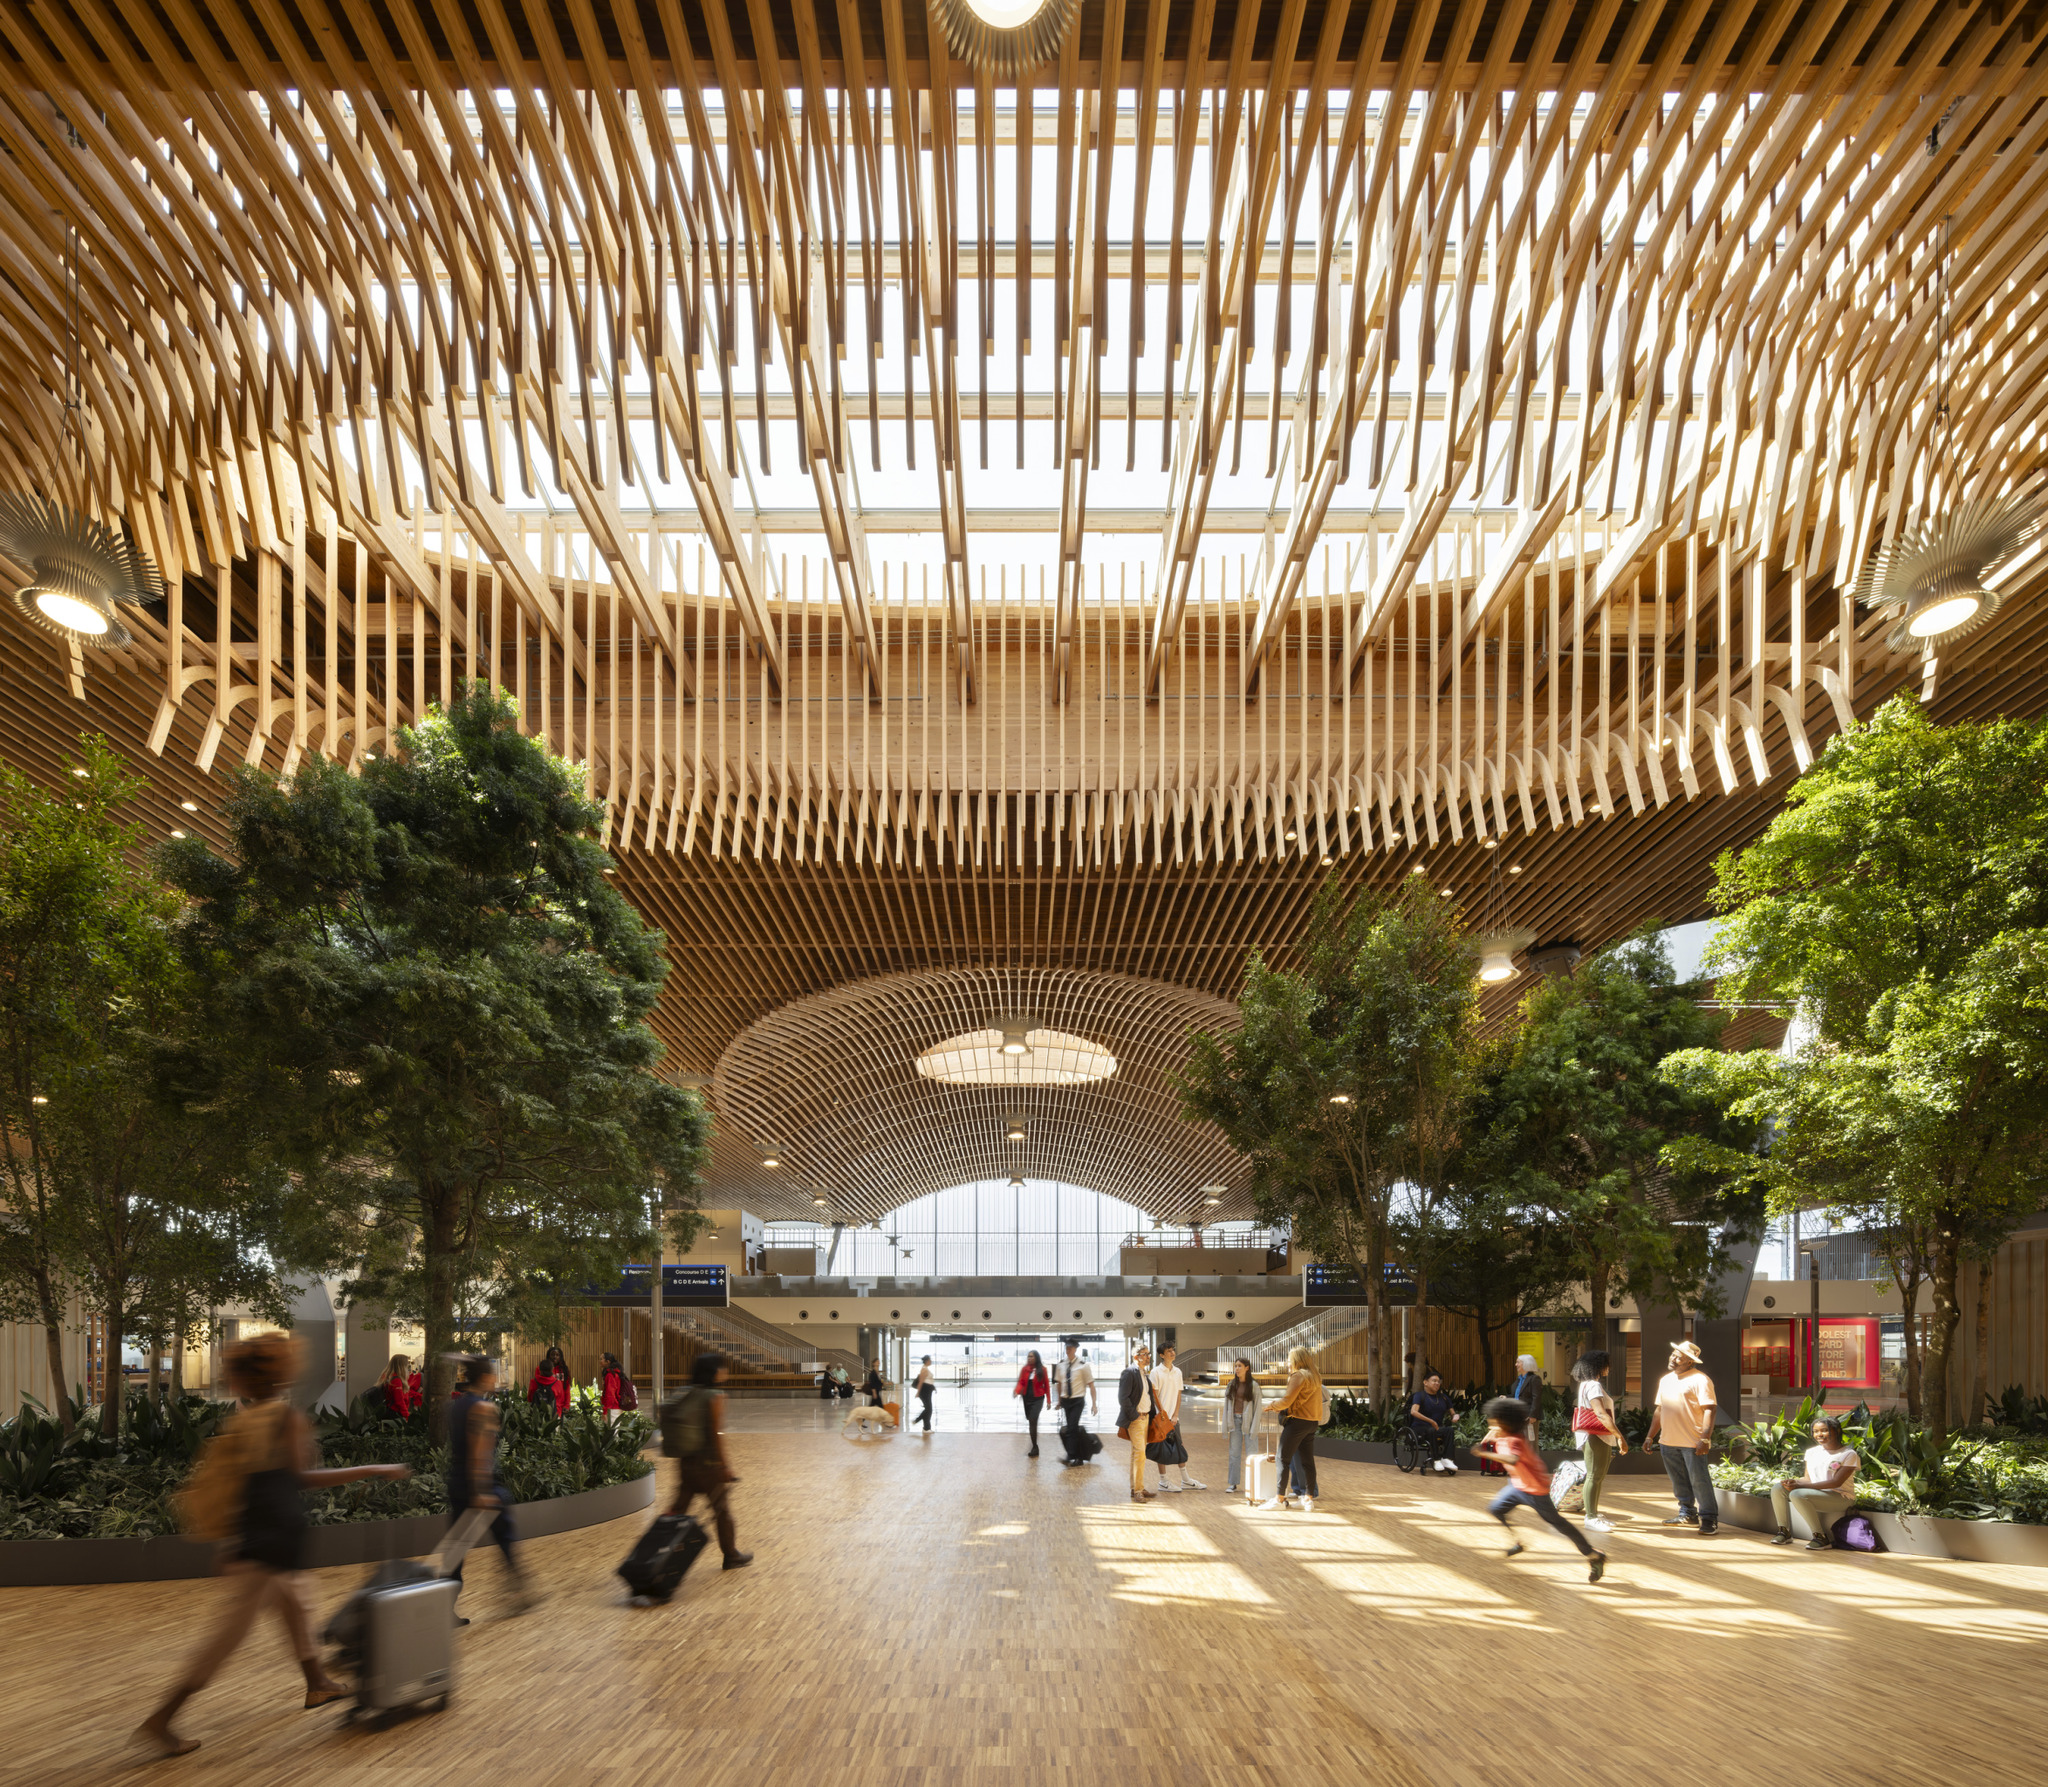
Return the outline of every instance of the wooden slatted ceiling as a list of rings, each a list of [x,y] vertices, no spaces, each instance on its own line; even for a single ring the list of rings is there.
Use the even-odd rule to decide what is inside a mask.
[[[1648,918],[1693,916],[1713,852],[1755,834],[1794,772],[1845,718],[1915,680],[1941,714],[2041,709],[2040,559],[1993,626],[1934,660],[1894,657],[1846,591],[1868,548],[1934,501],[2018,482],[2042,459],[2048,114],[2038,7],[1532,4],[1090,1],[1063,53],[1012,94],[948,62],[917,0],[442,6],[0,2],[0,481],[57,489],[134,528],[173,584],[126,653],[71,653],[4,614],[7,748],[48,775],[80,722],[107,729],[157,783],[150,826],[209,825],[210,770],[324,751],[352,762],[468,675],[511,688],[527,726],[585,765],[631,892],[668,929],[681,972],[660,1015],[680,1069],[701,1073],[771,1008],[861,975],[970,967],[1105,969],[1229,995],[1248,944],[1284,950],[1316,881],[1427,871],[1486,921],[1485,864],[1512,856],[1505,920],[1592,943]],[[65,284],[76,277],[85,470],[63,455]],[[1118,528],[1155,506],[1158,549],[1131,561]],[[1035,526],[1058,538],[1042,565],[1015,538]]]

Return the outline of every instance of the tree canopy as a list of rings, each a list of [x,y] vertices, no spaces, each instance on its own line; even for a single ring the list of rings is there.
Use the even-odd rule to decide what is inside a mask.
[[[206,1030],[175,1065],[188,1097],[210,1105],[267,1107],[300,1173],[345,1192],[372,1213],[354,1291],[422,1319],[438,1393],[456,1321],[498,1302],[530,1302],[532,1275],[565,1268],[601,1279],[649,1244],[649,1198],[659,1192],[677,1241],[688,1242],[709,1121],[697,1095],[656,1075],[661,1045],[647,1022],[665,973],[660,939],[608,882],[609,858],[596,840],[602,809],[584,798],[574,768],[519,731],[512,704],[479,688],[427,718],[357,776],[313,756],[289,780],[242,770],[225,808],[232,850],[224,859],[194,840],[165,850],[165,866],[193,903],[183,942],[208,991]]]

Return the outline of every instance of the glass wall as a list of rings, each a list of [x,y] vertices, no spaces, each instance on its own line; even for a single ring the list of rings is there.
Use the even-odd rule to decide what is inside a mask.
[[[839,1230],[835,1251],[833,1228],[815,1223],[769,1222],[765,1242],[769,1248],[816,1247],[818,1274],[839,1277],[926,1276],[1116,1276],[1120,1270],[1120,1250],[1127,1236],[1152,1233],[1152,1218],[1126,1201],[1067,1184],[1028,1179],[1021,1187],[998,1179],[961,1185],[907,1202],[874,1227]],[[1208,1246],[1231,1246],[1237,1233],[1253,1224],[1220,1224],[1204,1232]]]

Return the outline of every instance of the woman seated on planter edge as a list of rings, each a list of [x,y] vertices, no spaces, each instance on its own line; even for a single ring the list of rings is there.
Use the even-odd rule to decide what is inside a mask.
[[[1843,1444],[1843,1424],[1839,1419],[1817,1416],[1810,1430],[1816,1443],[1804,1453],[1806,1480],[1781,1479],[1770,1491],[1776,1526],[1775,1545],[1791,1543],[1790,1508],[1796,1504],[1812,1529],[1807,1550],[1832,1550],[1831,1528],[1834,1522],[1855,1507],[1854,1480],[1860,1468],[1860,1454]]]

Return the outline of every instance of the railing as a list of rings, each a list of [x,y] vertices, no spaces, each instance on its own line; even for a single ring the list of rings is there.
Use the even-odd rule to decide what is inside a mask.
[[[1281,1363],[1294,1346],[1304,1346],[1314,1353],[1350,1335],[1365,1324],[1367,1312],[1363,1306],[1345,1305],[1308,1311],[1300,1306],[1214,1347],[1192,1349],[1176,1361],[1187,1377],[1216,1371],[1244,1356],[1257,1367]]]

